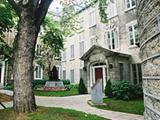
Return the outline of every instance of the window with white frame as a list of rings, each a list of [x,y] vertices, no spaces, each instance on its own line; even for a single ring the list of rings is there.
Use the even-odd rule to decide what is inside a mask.
[[[41,45],[37,44],[36,47],[36,56],[41,56]]]
[[[89,26],[91,27],[96,25],[96,11],[95,10],[91,12],[90,11],[89,20]]]
[[[79,25],[80,29],[83,29],[84,25],[84,18],[82,16],[79,20]]]
[[[89,28],[89,33],[90,37],[92,37],[96,36],[96,25]]]
[[[80,51],[79,49],[80,53],[80,55],[81,57],[84,53],[84,41],[82,41],[79,43],[79,47]]]
[[[56,68],[58,72],[58,77],[60,80],[60,66],[58,65],[56,65]]]
[[[70,48],[70,58],[73,59],[74,59],[74,45],[71,45]]]
[[[40,65],[36,65],[35,67],[34,78],[37,79],[42,79],[43,75],[43,71],[41,66]]]
[[[117,9],[115,1],[109,0],[108,3],[107,11],[108,15],[108,18],[111,18],[117,15]]]
[[[128,26],[129,38],[130,45],[137,45],[135,44],[139,42],[138,35],[138,28],[137,24],[133,24]]]
[[[70,70],[70,82],[73,83],[74,83],[74,69]]]
[[[136,0],[125,0],[126,5],[126,9],[130,9],[136,6]]]
[[[97,45],[98,44],[98,40],[96,36],[94,38],[93,36],[90,40],[91,47],[93,45]]]
[[[116,28],[114,29],[113,29],[107,32],[107,45],[109,49],[117,49],[119,47],[118,36],[118,32]]]
[[[62,53],[62,61],[66,61],[66,51],[65,49]]]
[[[63,70],[63,80],[66,80],[66,70]]]
[[[83,41],[85,38],[84,31],[83,31],[79,33],[79,41]]]
[[[133,79],[133,83],[136,84],[142,83],[142,75],[141,64],[132,64],[132,73]]]

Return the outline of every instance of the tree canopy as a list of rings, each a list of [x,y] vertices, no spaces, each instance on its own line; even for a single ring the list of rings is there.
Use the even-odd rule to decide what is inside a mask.
[[[5,33],[9,32],[13,28],[15,24],[15,20],[16,16],[14,11],[10,5],[6,0],[1,0],[0,3],[0,12],[1,10],[0,17],[0,55],[4,55],[4,58],[11,58],[12,49],[7,43],[5,40]]]

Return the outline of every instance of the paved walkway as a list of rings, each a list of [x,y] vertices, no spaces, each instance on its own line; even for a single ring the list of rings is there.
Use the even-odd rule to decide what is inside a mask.
[[[126,113],[116,112],[105,110],[98,109],[90,106],[87,103],[87,102],[90,98],[90,95],[77,95],[79,96],[62,97],[44,97],[36,96],[36,102],[38,106],[53,107],[59,107],[72,109],[88,113],[93,114],[106,118],[113,120],[143,120],[143,116],[131,114]],[[7,93],[6,91],[4,92],[4,90],[0,90],[0,92],[5,93]],[[9,94],[11,94],[10,91]]]

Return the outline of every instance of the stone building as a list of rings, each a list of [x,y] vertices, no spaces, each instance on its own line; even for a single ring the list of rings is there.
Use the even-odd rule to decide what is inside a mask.
[[[140,25],[139,32],[141,37],[140,42],[140,55],[142,60],[143,76],[143,82],[144,96],[145,108],[145,112],[144,117],[145,115],[145,120],[159,120],[160,118],[160,1],[158,0],[137,0],[137,9],[138,21],[139,27]]]
[[[12,83],[13,81],[12,66],[8,63],[8,59],[6,58],[5,60],[3,55],[0,56],[0,57],[0,86],[3,86],[7,84],[8,83]],[[7,44],[11,47],[13,47],[13,43],[16,33],[16,31],[14,30],[10,31],[5,33],[5,37],[4,39]],[[34,67],[35,68],[34,71],[34,79],[37,80],[42,80],[43,78],[43,70],[42,66],[41,66],[35,62]],[[35,52],[36,50],[35,55],[38,56],[41,54],[41,44],[38,38],[37,42]]]
[[[88,7],[81,10],[77,16],[81,30],[74,34],[66,38],[64,47],[65,49],[62,53],[62,59],[61,63],[62,67],[62,79],[69,79],[73,83],[78,83],[82,76],[87,86],[89,91],[91,87],[99,78],[103,79],[103,87],[106,83],[106,80],[110,80],[114,81],[119,80],[129,80],[136,84],[142,83],[141,69],[140,65],[141,61],[139,57],[139,50],[137,25],[136,6],[136,0],[113,0],[108,2],[108,6],[107,10],[108,14],[108,23],[104,24],[100,22],[99,9],[97,4],[93,7]]]

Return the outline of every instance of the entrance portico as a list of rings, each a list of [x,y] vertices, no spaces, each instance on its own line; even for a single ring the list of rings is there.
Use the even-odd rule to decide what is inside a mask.
[[[106,85],[106,81],[110,79],[113,82],[119,80],[121,80],[123,77],[123,80],[130,80],[130,55],[113,51],[103,48],[99,46],[93,45],[81,58],[84,62],[84,74],[83,79],[85,84],[88,89],[88,93],[89,92],[91,91],[91,87],[95,85],[97,80],[100,79],[102,79],[102,87],[104,91]],[[123,68],[122,66],[123,64]],[[122,68],[124,69],[121,69]]]

